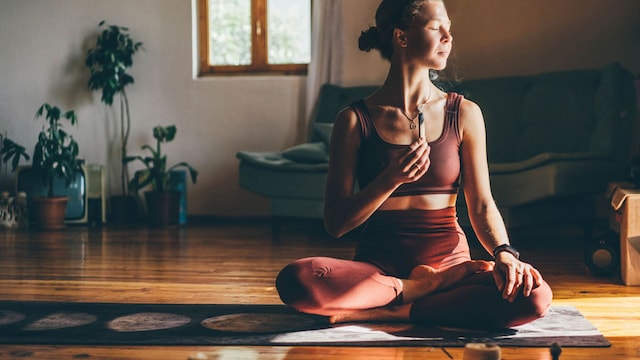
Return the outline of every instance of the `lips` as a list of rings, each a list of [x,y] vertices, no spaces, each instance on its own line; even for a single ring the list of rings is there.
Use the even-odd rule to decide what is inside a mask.
[[[436,53],[439,55],[449,55],[451,51],[451,47],[449,46],[445,46],[445,48],[441,48],[436,50]]]

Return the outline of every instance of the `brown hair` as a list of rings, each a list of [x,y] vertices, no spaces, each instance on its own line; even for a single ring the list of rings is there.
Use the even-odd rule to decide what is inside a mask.
[[[368,52],[374,49],[379,50],[383,58],[390,60],[393,54],[392,38],[394,29],[407,30],[417,14],[426,0],[383,0],[378,7],[375,15],[376,25],[364,31],[362,31],[358,41],[359,49]]]

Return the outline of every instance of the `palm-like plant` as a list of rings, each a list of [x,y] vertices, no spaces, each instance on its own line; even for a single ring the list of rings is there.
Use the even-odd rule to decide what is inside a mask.
[[[111,106],[116,95],[120,94],[120,126],[121,148],[121,184],[122,194],[126,193],[126,185],[129,178],[128,169],[124,160],[128,156],[127,147],[131,126],[129,103],[125,87],[134,83],[134,79],[126,70],[133,65],[133,55],[142,47],[142,43],[134,41],[128,33],[128,28],[115,25],[107,25],[102,20],[98,27],[107,26],[98,36],[95,47],[88,50],[85,63],[91,73],[88,84],[90,89],[102,91],[101,99],[106,105]]]

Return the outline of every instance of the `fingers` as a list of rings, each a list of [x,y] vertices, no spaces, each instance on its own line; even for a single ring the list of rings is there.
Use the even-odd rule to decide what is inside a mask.
[[[421,147],[427,144],[427,143],[424,138],[419,138],[411,144],[409,146],[412,152],[417,150]]]
[[[408,178],[415,181],[424,175],[428,170],[430,163],[431,162],[427,159],[428,160],[424,163],[416,162],[412,164],[410,168],[408,170]]]
[[[522,290],[523,296],[528,297],[533,289],[534,285],[534,276],[531,276],[531,274],[528,276],[523,276]]]
[[[506,286],[503,292],[503,296],[507,301],[511,302],[515,301],[520,289],[521,289],[524,282],[524,270],[517,268],[510,271],[510,275],[507,281]]]
[[[508,266],[504,277],[498,272],[494,272],[494,277],[498,288],[502,293],[502,297],[508,301],[513,302],[521,292],[523,296],[530,296],[533,289],[540,286],[542,278],[540,272],[527,263],[520,262],[514,266]]]
[[[429,153],[430,155],[430,148],[427,142],[422,139],[420,139],[410,145],[410,148],[403,160],[404,168],[404,172],[411,178],[418,178],[425,174],[430,164]]]
[[[494,267],[492,274],[498,290],[499,292],[503,292],[505,284],[504,277],[499,268],[498,267]]]

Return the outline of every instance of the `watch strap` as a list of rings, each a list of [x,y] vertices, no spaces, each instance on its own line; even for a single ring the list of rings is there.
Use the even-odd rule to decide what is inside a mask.
[[[516,259],[520,259],[520,254],[518,250],[509,244],[503,244],[498,246],[493,249],[493,254],[494,260],[500,252],[507,252],[513,255]]]

